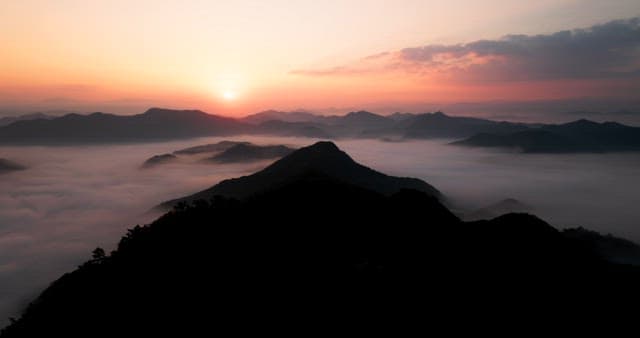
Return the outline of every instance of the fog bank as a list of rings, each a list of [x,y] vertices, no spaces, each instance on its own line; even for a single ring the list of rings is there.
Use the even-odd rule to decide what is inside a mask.
[[[222,138],[205,138],[177,142],[77,147],[0,147],[0,156],[29,166],[27,170],[0,175],[0,326],[5,326],[7,317],[13,316],[47,284],[89,258],[92,249],[99,245],[110,251],[128,228],[151,221],[156,215],[144,214],[153,206],[165,200],[190,194],[208,187],[223,179],[247,174],[259,170],[272,161],[264,161],[246,164],[206,164],[189,157],[182,157],[179,161],[144,170],[139,167],[149,157],[196,145],[217,142]],[[640,180],[640,157],[636,154],[525,155],[495,150],[485,150],[448,146],[446,141],[383,142],[368,140],[341,140],[336,143],[357,161],[387,174],[422,178],[442,191],[459,210],[471,210],[486,206],[505,198],[515,198],[533,207],[534,213],[558,227],[582,226],[602,232],[608,232],[640,242],[640,208],[635,207],[640,198],[640,190],[636,189]],[[311,144],[317,140],[298,138],[254,137],[226,138],[260,144],[283,144],[295,147]]]

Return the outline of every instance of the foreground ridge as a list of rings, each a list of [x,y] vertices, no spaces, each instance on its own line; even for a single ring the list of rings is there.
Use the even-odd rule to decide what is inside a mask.
[[[198,332],[211,328],[243,330],[290,327],[292,321],[320,321],[326,311],[351,318],[355,315],[409,315],[417,305],[444,306],[469,302],[509,304],[508,310],[536,302],[544,304],[562,299],[565,304],[576,304],[588,293],[589,305],[638,300],[637,284],[640,280],[640,270],[633,266],[610,263],[591,248],[598,236],[561,232],[537,217],[527,214],[508,214],[489,220],[462,222],[428,192],[403,187],[387,194],[365,183],[387,182],[388,176],[360,166],[331,142],[320,142],[299,150],[250,177],[266,178],[279,177],[283,172],[294,175],[239,199],[215,194],[211,199],[182,203],[149,225],[133,227],[121,240],[116,250],[107,256],[101,248],[94,251],[93,258],[51,284],[25,311],[22,316],[2,331],[2,338],[46,336],[84,337],[91,335],[111,336]],[[347,180],[330,175],[336,164],[350,163],[354,175],[363,172],[383,178],[379,181]],[[318,161],[325,163],[327,171],[299,171]],[[557,285],[571,285],[570,290]]]

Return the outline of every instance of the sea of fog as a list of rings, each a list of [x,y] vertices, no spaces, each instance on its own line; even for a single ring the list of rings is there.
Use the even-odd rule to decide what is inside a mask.
[[[248,164],[205,164],[187,156],[178,162],[143,170],[139,167],[148,157],[195,145],[218,142],[221,138],[202,138],[172,142],[118,145],[54,147],[36,146],[0,147],[0,156],[28,166],[27,170],[0,175],[0,327],[4,326],[10,316],[17,317],[20,310],[49,283],[89,258],[92,250],[98,245],[110,251],[128,228],[149,222],[158,215],[148,213],[149,209],[160,202],[204,189],[226,178],[249,174],[268,165],[270,160]],[[471,210],[489,205],[506,198],[515,198],[533,207],[534,213],[559,228],[579,226],[628,238],[640,243],[640,188],[640,155],[631,153],[621,154],[540,155],[448,146],[444,140],[429,141],[387,142],[368,140],[341,140],[335,142],[358,162],[392,175],[417,177],[429,182],[445,194],[459,210]],[[249,141],[259,144],[281,144],[301,146],[313,143],[313,139],[246,136],[225,139]]]

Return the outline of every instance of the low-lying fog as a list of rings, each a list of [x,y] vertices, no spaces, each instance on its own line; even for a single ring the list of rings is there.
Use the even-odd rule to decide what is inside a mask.
[[[140,169],[140,165],[149,157],[196,145],[217,142],[222,138],[204,138],[175,142],[145,144],[71,147],[0,147],[0,157],[29,166],[27,170],[0,175],[0,327],[5,325],[9,316],[17,317],[20,309],[50,282],[90,257],[90,252],[98,245],[110,251],[129,227],[151,221],[156,216],[145,213],[152,207],[162,201],[192,193],[210,186],[225,178],[248,174],[267,166],[271,160],[247,164],[206,164],[191,160],[183,160],[149,169]],[[489,205],[505,198],[515,198],[533,207],[533,212],[557,227],[583,226],[591,229],[624,237],[640,242],[640,207],[636,206],[640,198],[640,155],[631,154],[534,155],[447,146],[445,141],[384,142],[368,140],[341,140],[336,143],[357,161],[391,175],[418,177],[432,184],[452,200],[458,209],[471,210]],[[311,144],[316,140],[300,138],[279,138],[237,137],[225,139],[249,141],[259,144],[282,144],[300,146]]]

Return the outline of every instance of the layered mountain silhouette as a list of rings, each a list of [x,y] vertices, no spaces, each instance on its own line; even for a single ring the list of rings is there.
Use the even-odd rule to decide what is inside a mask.
[[[330,127],[318,123],[310,122],[292,122],[276,120],[269,120],[254,127],[253,132],[258,134],[282,136],[297,136],[315,138],[329,138],[333,137],[331,132],[327,131]]]
[[[0,143],[17,144],[93,143],[151,141],[206,136],[230,135],[242,133],[247,131],[246,125],[234,119],[212,115],[196,110],[173,110],[153,108],[142,114],[126,116],[98,113],[88,115],[70,114],[60,117],[47,120],[42,119],[18,121],[0,128]]]
[[[226,140],[215,143],[195,146],[182,149],[175,151],[171,154],[167,154],[155,155],[148,159],[142,164],[142,168],[150,168],[169,163],[175,162],[182,158],[192,158],[190,162],[194,163],[193,158],[200,159],[198,163],[208,162],[209,163],[243,163],[271,159],[277,159],[282,157],[291,153],[295,149],[282,145],[258,145],[242,141],[228,141]]]
[[[508,198],[497,202],[478,209],[468,213],[462,217],[466,220],[474,220],[491,219],[499,216],[504,214],[513,213],[528,213],[533,211],[533,207],[518,200],[513,198]]]
[[[237,119],[213,115],[197,110],[175,110],[152,108],[142,114],[126,116],[98,113],[86,115],[72,114],[50,119],[39,118],[17,121],[0,127],[0,144],[72,144],[157,141],[208,136],[223,136],[253,134],[262,135],[306,137],[319,139],[364,138],[394,140],[443,138],[448,139],[463,139],[453,144],[483,147],[503,147],[518,148],[525,152],[585,152],[640,151],[640,128],[627,126],[612,122],[599,123],[583,120],[557,125],[545,125],[502,122],[470,117],[449,116],[441,112],[418,114],[395,113],[389,116],[383,116],[365,111],[351,112],[345,115],[320,116],[305,112],[283,112],[271,111],[260,113],[241,119]]]
[[[422,181],[393,178],[361,166],[328,141],[300,149],[255,175],[227,181],[200,195],[208,200],[185,199],[179,206],[150,224],[130,229],[110,255],[97,248],[89,261],[52,283],[2,334],[2,338],[52,336],[147,336],[171,333],[193,336],[212,329],[237,332],[291,329],[292,322],[326,326],[328,313],[352,321],[360,316],[415,315],[416,307],[429,306],[438,309],[469,303],[508,305],[509,310],[562,300],[562,304],[580,306],[586,294],[590,306],[634,302],[639,295],[640,270],[633,266],[609,263],[581,239],[563,233],[533,215],[509,214],[485,221],[462,222],[434,197],[437,191]]]
[[[302,148],[279,160],[261,171],[251,175],[233,179],[225,180],[210,188],[188,196],[162,203],[159,207],[166,210],[182,202],[189,203],[200,199],[209,200],[216,196],[244,199],[266,191],[272,190],[297,180],[318,176],[330,178],[340,182],[347,182],[356,186],[371,189],[386,196],[404,189],[412,189],[426,193],[433,197],[442,198],[441,193],[431,185],[418,179],[395,177],[383,174],[359,164],[334,144],[330,142],[319,142],[314,145]]]
[[[26,167],[18,163],[2,158],[0,158],[0,174],[7,173],[9,172],[22,170],[26,169]]]
[[[459,138],[468,137],[478,133],[503,133],[520,131],[529,129],[528,125],[519,123],[499,122],[485,119],[466,117],[457,117],[449,116],[441,112],[426,114],[422,114],[412,118],[402,120],[406,126],[403,131],[405,137],[412,138]]]
[[[250,142],[234,141],[229,141],[225,140],[216,143],[196,146],[186,148],[174,151],[173,154],[184,155],[194,155],[206,153],[211,153],[224,151],[234,146],[242,144],[246,145],[250,145]]]
[[[205,160],[220,163],[228,163],[249,162],[267,159],[276,159],[287,155],[296,150],[283,145],[268,145],[264,146],[249,144],[237,144]]]
[[[33,113],[31,114],[27,114],[23,115],[6,117],[0,118],[0,127],[8,125],[18,121],[32,120],[41,119],[53,119],[54,117],[55,116],[45,114],[43,113]]]
[[[510,133],[481,133],[453,144],[467,146],[488,147],[516,148],[524,152],[533,153],[593,152],[630,151],[640,151],[640,128],[627,126],[613,122],[599,123],[583,119],[560,125],[547,125],[537,128]]]
[[[309,112],[304,111],[300,111],[286,112],[274,110],[268,110],[253,114],[243,117],[241,121],[254,124],[260,124],[268,121],[272,121],[276,120],[286,122],[322,122],[322,117]]]

